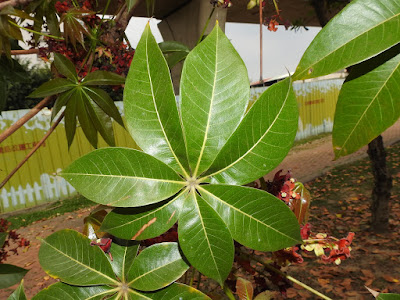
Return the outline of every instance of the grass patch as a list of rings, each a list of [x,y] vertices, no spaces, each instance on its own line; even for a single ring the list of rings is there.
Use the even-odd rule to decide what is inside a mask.
[[[317,135],[316,135],[306,138],[300,140],[294,141],[293,146],[293,147],[306,144],[314,141],[317,140],[327,137],[332,135],[332,133],[322,133]]]
[[[27,226],[33,223],[33,222],[61,215],[68,212],[72,212],[80,209],[96,205],[97,204],[93,202],[80,195],[74,197],[62,200],[59,200],[43,206],[39,207],[39,211],[36,206],[35,209],[29,210],[25,210],[20,214],[13,215],[6,218],[11,224],[10,229],[16,229]]]

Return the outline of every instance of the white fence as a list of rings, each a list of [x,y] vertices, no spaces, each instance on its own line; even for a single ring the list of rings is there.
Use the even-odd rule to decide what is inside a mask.
[[[75,189],[64,179],[57,175],[50,175],[45,173],[40,176],[40,183],[34,182],[33,186],[28,183],[24,188],[20,185],[16,190],[13,186],[7,192],[7,189],[3,188],[0,193],[2,211],[8,211],[12,207],[13,209],[29,207],[42,203],[58,200],[76,194]]]

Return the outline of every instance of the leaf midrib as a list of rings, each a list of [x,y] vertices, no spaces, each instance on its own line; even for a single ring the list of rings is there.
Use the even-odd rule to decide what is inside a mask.
[[[218,34],[218,30],[216,31],[216,35],[215,50],[216,48],[215,57],[214,76],[212,93],[211,96],[209,109],[207,123],[205,130],[205,132],[202,146],[200,150],[198,161],[197,161],[193,177],[196,177],[199,168],[206,144],[210,127],[211,115],[212,115],[211,110],[212,112],[213,103],[215,99],[215,91],[216,83],[217,71],[218,51],[219,38]]]
[[[362,32],[361,33],[345,43],[341,45],[335,49],[331,51],[321,58],[308,66],[309,67],[304,68],[304,70],[296,76],[294,75],[293,77],[297,79],[301,79],[302,78],[301,76],[308,71],[311,67],[316,65],[320,63],[321,61],[325,59],[333,53],[346,46],[361,36],[383,24],[390,21],[390,20],[399,16],[400,16],[400,13],[398,13],[389,18],[384,20],[373,27],[370,27],[369,29]]]
[[[134,176],[122,175],[116,175],[98,174],[78,173],[63,173],[64,176],[92,176],[103,177],[120,178],[137,179],[135,180],[151,181],[164,182],[178,184],[186,185],[186,182],[184,181],[178,181],[163,179],[159,179],[143,177]]]
[[[207,194],[214,198],[222,203],[223,203],[232,209],[242,214],[256,222],[263,225],[263,226],[267,227],[272,230],[294,241],[298,242],[300,241],[296,240],[280,231],[274,228],[269,225],[264,223],[250,215],[236,207],[228,203],[220,198],[214,194],[201,187],[198,188],[198,189],[205,192]]]
[[[375,95],[360,117],[351,131],[342,145],[341,150],[338,152],[337,157],[341,156],[344,151],[342,150],[346,147],[345,146],[352,136],[354,132],[359,125],[359,123],[363,120],[365,115],[369,110],[371,106],[375,102],[382,91],[385,86],[386,88],[388,81],[392,78],[393,74],[397,71],[400,65],[400,61],[390,74],[376,93]]]
[[[148,42],[150,35],[148,34],[147,33],[145,47],[146,45],[146,67],[147,73],[149,80],[152,98],[153,103],[155,111],[157,115],[157,119],[159,123],[166,142],[172,154],[183,173],[184,177],[188,177],[188,174],[175,153],[171,145],[168,137],[164,129],[164,125],[162,124],[161,119],[159,113],[157,104],[155,100],[155,96],[153,86],[152,77],[150,71],[150,67],[151,63],[149,63],[148,48]],[[164,62],[166,65],[165,61]]]
[[[219,271],[218,265],[215,259],[215,256],[210,243],[205,225],[203,221],[203,217],[201,213],[200,208],[197,201],[195,191],[191,191],[192,197],[193,195],[193,200],[197,209],[200,221],[208,246],[208,248],[211,254],[211,257],[214,263],[214,266],[219,276],[220,283],[221,281],[222,283],[222,277],[220,272]],[[199,185],[198,189],[201,189]]]

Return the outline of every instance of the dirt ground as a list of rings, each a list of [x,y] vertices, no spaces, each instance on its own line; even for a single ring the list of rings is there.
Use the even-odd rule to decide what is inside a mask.
[[[40,290],[54,282],[41,268],[38,261],[38,253],[40,245],[40,238],[44,238],[58,230],[68,228],[82,231],[83,219],[89,212],[91,208],[87,208],[71,213],[67,213],[63,215],[46,220],[39,221],[25,228],[21,228],[16,231],[31,242],[29,250],[16,256],[11,256],[7,259],[7,263],[30,269],[24,279],[25,290],[28,298],[32,297]],[[334,161],[334,157],[331,144],[331,136],[316,140],[294,147],[281,165],[265,177],[270,180],[278,169],[290,169],[292,173],[299,181],[307,182],[327,172],[335,166],[344,164],[366,156],[365,148],[353,154]],[[376,246],[382,239],[389,240],[399,237],[388,234],[383,237],[369,237],[368,241],[364,241],[369,248],[364,248],[363,252],[358,252],[354,259],[364,259],[368,257],[372,264],[384,264],[389,270],[384,274],[394,276],[390,270],[390,264],[396,262],[398,266],[400,253],[397,249],[390,249],[381,254]],[[341,269],[328,268],[321,266],[314,266],[310,271],[306,265],[300,273],[307,273],[307,277],[319,283],[320,287],[324,285],[329,287],[343,289],[352,285],[347,281],[334,282],[331,275],[339,272],[339,277],[346,277],[340,275]],[[386,146],[400,140],[400,121],[383,133]],[[309,294],[295,286],[289,291],[288,296],[293,299],[313,299]],[[356,293],[351,288],[346,295],[345,299],[369,299],[368,292]],[[16,287],[0,290],[0,299],[6,299]],[[361,275],[367,284],[372,277],[371,270],[363,269]],[[392,283],[397,285],[400,281],[397,274]],[[326,218],[323,222],[335,222],[331,218]],[[360,272],[355,267],[347,272]],[[321,221],[325,215],[320,215]]]

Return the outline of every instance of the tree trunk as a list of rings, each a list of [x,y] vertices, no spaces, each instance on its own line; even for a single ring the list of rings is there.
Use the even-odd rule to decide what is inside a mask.
[[[384,148],[382,136],[380,135],[368,144],[368,154],[371,161],[372,171],[374,178],[374,186],[372,194],[371,214],[371,228],[373,231],[380,232],[387,231],[389,223],[389,203],[391,195],[392,179],[390,172],[386,164],[386,152]]]

